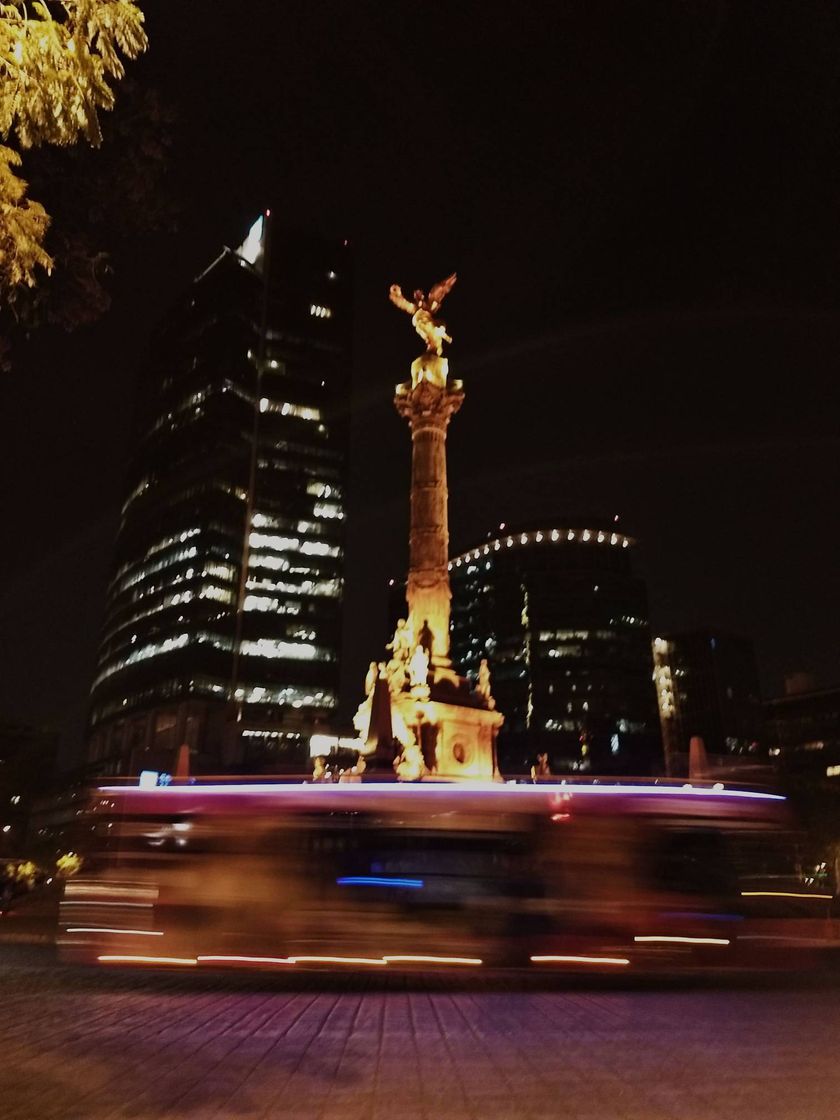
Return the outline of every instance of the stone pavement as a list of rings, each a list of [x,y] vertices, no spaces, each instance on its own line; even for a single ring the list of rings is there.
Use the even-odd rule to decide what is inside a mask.
[[[781,985],[629,986],[574,982],[548,986],[506,979],[460,985],[450,978],[283,976],[77,971],[56,967],[44,951],[0,948],[0,1115],[3,1120],[204,1120],[228,1118],[319,1120],[474,1120],[569,1117],[578,1120],[836,1120],[840,1115],[840,984],[836,978]]]

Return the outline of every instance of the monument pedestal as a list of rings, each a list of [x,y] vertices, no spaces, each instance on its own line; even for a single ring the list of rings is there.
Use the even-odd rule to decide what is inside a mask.
[[[496,759],[496,738],[503,721],[501,713],[469,703],[459,703],[440,698],[431,685],[429,700],[417,699],[410,691],[393,698],[392,703],[406,725],[413,733],[423,758],[424,772],[419,776],[425,778],[492,780],[499,777]],[[465,691],[469,697],[468,682],[464,680]]]

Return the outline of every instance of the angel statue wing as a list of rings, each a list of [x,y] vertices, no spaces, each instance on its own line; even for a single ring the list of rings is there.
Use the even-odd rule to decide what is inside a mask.
[[[428,303],[431,311],[434,312],[440,307],[444,299],[454,285],[457,279],[457,273],[453,273],[448,277],[437,284],[430,289],[428,297]]]
[[[389,297],[392,303],[400,309],[412,315],[417,311],[417,305],[404,297],[400,286],[396,284],[391,284],[389,291]]]

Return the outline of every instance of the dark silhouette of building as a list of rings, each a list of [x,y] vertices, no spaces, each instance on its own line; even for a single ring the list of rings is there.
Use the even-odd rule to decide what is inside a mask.
[[[505,528],[451,561],[453,659],[461,669],[476,677],[483,658],[488,661],[496,703],[506,719],[497,744],[502,773],[526,773],[538,753],[547,752],[553,773],[574,772],[645,774],[662,770],[662,751],[653,684],[646,588],[631,566],[632,540],[613,523],[559,520],[545,528]]]
[[[306,755],[308,734],[337,704],[343,576],[343,527],[351,363],[352,265],[348,244],[292,235],[275,226],[266,211],[237,251],[226,249],[188,288],[158,330],[140,378],[136,436],[91,700],[89,760],[100,773],[136,773],[140,768],[171,769],[177,748],[189,744],[193,769],[203,771],[298,767]]]
[[[770,758],[779,769],[808,778],[833,779],[840,788],[840,688],[816,689],[813,681],[800,673],[786,680],[786,695],[768,700],[764,704],[764,737]]]
[[[682,772],[692,737],[701,737],[709,756],[758,756],[762,730],[762,713],[758,672],[753,644],[748,639],[710,629],[659,636],[654,639],[654,671],[665,750],[675,772]]]
[[[58,735],[52,730],[13,723],[0,723],[0,861],[5,856],[19,856],[28,851],[31,816],[35,803],[53,783],[58,741]]]

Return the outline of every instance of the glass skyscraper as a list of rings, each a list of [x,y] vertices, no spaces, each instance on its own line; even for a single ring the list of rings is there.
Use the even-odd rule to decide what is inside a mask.
[[[492,691],[505,718],[498,745],[502,773],[524,773],[539,752],[547,752],[553,773],[602,773],[645,774],[661,772],[663,760],[655,693],[645,584],[630,564],[633,540],[613,524],[589,522],[556,523],[544,528],[507,526],[451,561],[453,660],[463,670],[474,675],[485,657],[492,674]]]
[[[299,768],[306,757],[308,735],[337,705],[343,582],[343,531],[351,370],[352,262],[348,244],[289,234],[265,212],[236,251],[226,249],[187,289],[156,333],[140,378],[135,439],[91,701],[89,761],[101,773],[135,773],[142,768],[170,769],[179,746],[189,745],[192,768],[199,772]]]

